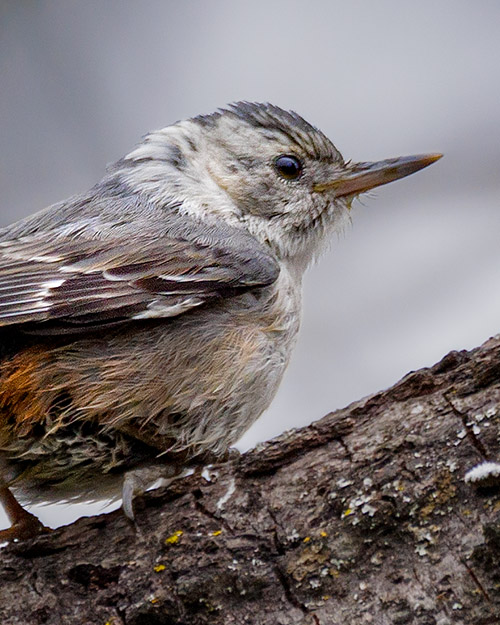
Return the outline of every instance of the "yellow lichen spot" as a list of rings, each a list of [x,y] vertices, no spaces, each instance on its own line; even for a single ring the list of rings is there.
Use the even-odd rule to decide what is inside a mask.
[[[311,537],[310,536],[306,536],[303,540],[304,543],[306,543],[310,541],[311,539]]]
[[[342,518],[344,518],[353,514],[355,510],[348,508],[342,513]]]
[[[179,530],[175,532],[172,535],[165,539],[165,544],[174,544],[178,542],[180,537],[184,534],[182,530]]]
[[[330,576],[335,578],[339,577],[340,573],[340,571],[336,569],[332,568],[328,570],[330,571],[329,572]]]
[[[163,564],[158,564],[154,566],[154,571],[158,573],[166,569],[166,566]]]
[[[219,536],[222,532],[222,530],[217,530],[213,532],[212,531],[212,536]]]
[[[434,503],[430,503],[421,508],[420,512],[420,516],[424,518],[426,518],[432,514],[435,508],[436,507]]]
[[[321,538],[322,536],[323,538],[328,536],[327,532],[325,531],[321,531],[320,534]]]
[[[154,597],[149,601],[153,604],[155,604],[159,602],[161,600],[157,597]]]
[[[326,595],[322,597],[323,601],[328,601],[330,598],[330,596],[328,595]]]

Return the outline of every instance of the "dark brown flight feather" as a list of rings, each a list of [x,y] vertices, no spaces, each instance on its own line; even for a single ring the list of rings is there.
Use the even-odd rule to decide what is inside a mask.
[[[78,325],[79,319],[86,324],[105,322],[115,319],[140,319],[176,316],[213,298],[272,283],[278,272],[267,272],[268,277],[256,273],[226,250],[164,237],[160,240],[137,240],[132,244],[122,240],[56,240],[49,243],[42,237],[31,236],[13,241],[0,242],[0,326],[60,320]]]

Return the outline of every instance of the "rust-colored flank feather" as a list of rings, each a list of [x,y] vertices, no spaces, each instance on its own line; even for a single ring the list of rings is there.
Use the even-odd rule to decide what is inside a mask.
[[[21,351],[12,358],[0,364],[0,442],[2,446],[8,445],[9,440],[14,437],[29,437],[36,425],[45,421],[50,402],[50,394],[43,387],[40,372],[46,365],[49,357],[47,350],[41,347],[32,347]]]

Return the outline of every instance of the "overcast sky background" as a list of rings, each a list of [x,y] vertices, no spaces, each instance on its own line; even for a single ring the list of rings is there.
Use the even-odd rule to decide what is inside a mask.
[[[238,100],[267,101],[295,110],[326,133],[347,159],[366,161],[422,152],[443,152],[446,158],[416,175],[380,189],[354,206],[353,225],[306,278],[303,327],[293,359],[274,404],[239,443],[242,450],[292,427],[305,425],[334,409],[390,385],[411,370],[433,364],[451,349],[472,348],[500,331],[500,37],[500,5],[499,1],[423,0],[411,3],[398,0],[356,1],[209,1],[55,0],[0,0],[0,226],[90,187],[102,176],[106,164],[122,156],[148,131]],[[67,521],[82,510],[57,506],[36,511],[50,525]]]

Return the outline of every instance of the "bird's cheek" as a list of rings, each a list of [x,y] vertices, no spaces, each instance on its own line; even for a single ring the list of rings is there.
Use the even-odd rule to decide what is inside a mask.
[[[244,190],[239,199],[246,212],[257,216],[269,218],[283,214],[284,210],[283,202],[276,194],[272,186],[263,181],[257,186],[253,185]]]

